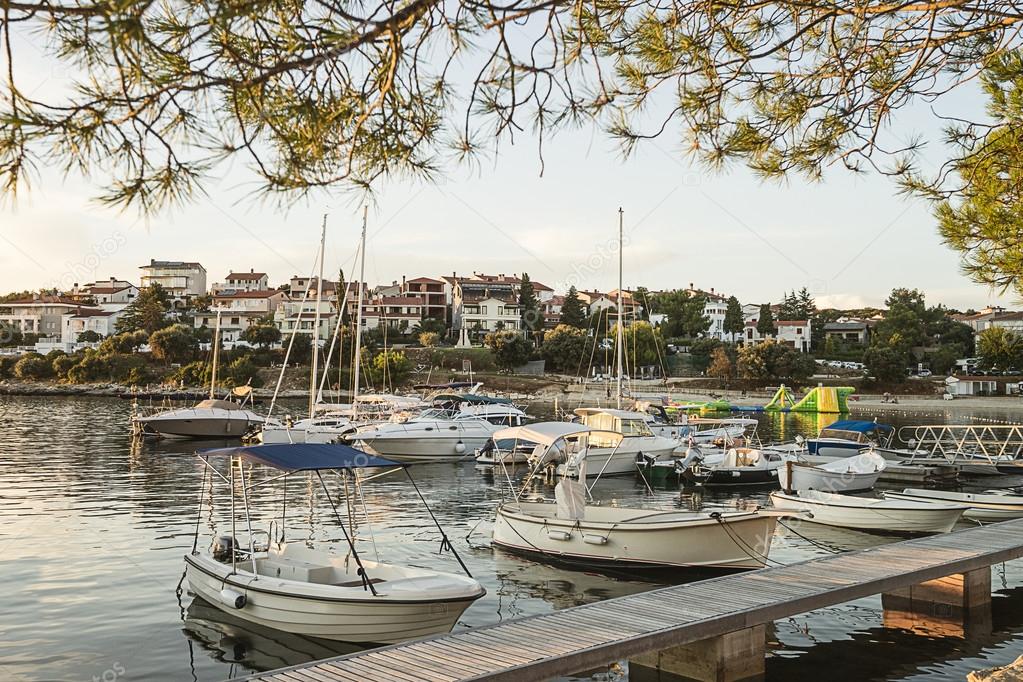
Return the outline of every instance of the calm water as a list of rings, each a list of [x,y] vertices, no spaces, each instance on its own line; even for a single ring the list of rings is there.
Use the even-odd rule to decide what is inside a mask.
[[[216,680],[350,651],[343,645],[305,639],[244,624],[178,590],[183,568],[182,555],[191,549],[201,478],[194,443],[149,444],[133,448],[128,433],[128,402],[101,398],[0,398],[0,564],[6,585],[0,607],[0,672],[5,680]],[[960,637],[936,637],[883,627],[879,598],[865,599],[776,623],[769,635],[768,680],[895,680],[962,680],[970,670],[1008,663],[1023,652],[1023,567],[1017,564],[996,567],[992,631]],[[646,590],[665,581],[567,570],[521,559],[488,546],[489,521],[504,490],[500,481],[468,464],[420,465],[412,472],[464,560],[489,593],[466,612],[459,627],[471,627]],[[458,571],[452,556],[438,554],[439,537],[407,483],[399,476],[387,476],[364,486],[380,559]],[[596,497],[641,505],[728,506],[766,501],[766,496],[692,495],[664,489],[650,496],[631,478],[599,482]],[[801,530],[812,542],[780,528],[771,558],[786,563],[825,553],[825,548],[856,549],[888,540],[849,531]],[[339,530],[328,521],[326,499],[302,481],[289,485],[289,535],[291,539],[340,539]],[[764,416],[761,432],[766,441],[815,432],[821,425],[814,416]],[[898,424],[972,420],[1002,421],[1007,416],[995,414],[881,414],[882,420]],[[253,499],[259,528],[280,511],[279,495],[272,488]],[[594,672],[594,679],[628,679],[622,666]],[[364,518],[360,523],[361,551],[372,557],[373,547]],[[207,513],[199,521],[203,533],[223,531]],[[221,495],[214,504],[222,513],[227,502]],[[690,576],[679,574],[666,580],[682,582]],[[997,485],[1021,484],[999,478]]]

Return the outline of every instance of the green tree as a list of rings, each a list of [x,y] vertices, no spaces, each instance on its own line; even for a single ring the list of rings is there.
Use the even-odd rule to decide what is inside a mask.
[[[981,366],[987,369],[995,367],[1003,370],[1011,366],[1019,367],[1023,360],[1023,339],[1012,332],[1000,327],[988,327],[977,336],[977,351],[979,355]]]
[[[192,358],[198,349],[198,344],[190,329],[182,325],[175,325],[164,328],[152,333],[149,338],[149,343],[153,357],[167,363],[186,362]]]
[[[720,340],[712,338],[706,338],[694,341],[691,345],[689,350],[691,367],[697,372],[702,373],[708,371],[710,365],[714,354],[716,350],[724,345]]]
[[[518,303],[520,311],[520,316],[523,328],[533,335],[542,330],[544,321],[534,289],[528,274],[523,272],[518,294]]]
[[[13,368],[13,373],[16,378],[24,380],[39,380],[51,377],[53,373],[51,362],[41,355],[37,353],[27,353],[20,358]]]
[[[865,365],[869,375],[882,382],[896,382],[901,381],[906,377],[908,359],[907,354],[897,348],[874,346],[865,351],[862,361]]]
[[[439,345],[440,339],[440,335],[435,332],[423,332],[418,335],[418,342],[424,347],[431,348]]]
[[[278,328],[271,324],[253,324],[246,328],[241,336],[242,340],[262,348],[267,348],[281,340],[281,334]]]
[[[148,343],[150,334],[142,329],[121,333],[104,338],[99,347],[99,351],[104,354],[123,353],[131,353],[135,352],[143,345]]]
[[[666,354],[666,345],[659,329],[654,329],[649,322],[635,321],[624,328],[624,338],[623,357],[628,367],[661,366],[661,360]],[[617,342],[617,328],[611,332]]]
[[[85,330],[77,335],[77,341],[81,343],[93,343],[102,341],[103,336],[94,330]]]
[[[552,371],[568,374],[576,374],[587,368],[589,355],[592,348],[592,343],[587,333],[583,330],[568,324],[559,324],[556,328],[545,333],[543,342],[539,351],[541,356],[545,361],[545,368]]]
[[[567,325],[572,327],[583,328],[586,326],[587,316],[575,286],[570,286],[562,304],[559,321],[559,325]]]
[[[680,290],[674,290],[652,297],[652,312],[664,314],[666,319],[662,326],[666,337],[678,337],[695,338],[703,334],[710,328],[710,318],[704,312],[706,302],[704,297],[699,295],[691,295],[688,291]]]
[[[713,377],[729,379],[733,377],[735,373],[735,368],[733,363],[726,350],[723,346],[720,346],[713,351],[710,364],[707,370],[707,375]]]
[[[263,383],[259,373],[259,368],[248,354],[236,358],[225,367],[221,375],[221,380],[226,384],[230,386],[238,386],[249,385],[255,387],[260,387]]]
[[[413,335],[419,335],[425,333],[431,333],[436,334],[439,338],[443,338],[447,330],[445,323],[440,320],[432,318],[425,318],[414,325],[412,329]]]
[[[486,335],[484,343],[493,351],[495,362],[499,368],[506,370],[511,370],[524,364],[528,361],[532,351],[532,344],[516,331],[504,331],[502,332],[494,332]]]
[[[925,345],[928,341],[926,326],[927,320],[927,311],[923,293],[915,289],[895,288],[886,300],[887,311],[884,318],[874,328],[873,341],[875,345],[894,348],[903,353],[908,353],[912,348]]]
[[[816,368],[815,362],[809,354],[798,351],[791,346],[769,339],[758,343],[745,345],[738,352],[738,372],[743,378],[760,379],[786,379],[796,381],[801,381],[811,377]]]
[[[648,288],[640,286],[636,288],[633,293],[633,299],[637,306],[636,311],[636,319],[644,321],[649,321],[650,305],[650,294]]]
[[[160,284],[155,283],[141,290],[138,296],[128,306],[115,323],[115,328],[118,333],[131,332],[140,330],[150,334],[168,325],[166,315],[170,308],[170,300],[167,293]]]
[[[53,359],[51,366],[55,376],[62,380],[67,378],[67,375],[71,368],[79,362],[80,358],[73,356],[65,356],[67,355]]]
[[[723,331],[729,334],[732,341],[734,341],[737,335],[741,335],[744,331],[745,323],[741,305],[736,296],[730,296],[727,300],[725,317],[723,323]]]
[[[756,326],[758,333],[765,338],[773,337],[775,333],[775,322],[770,304],[765,303],[761,305]]]
[[[413,363],[402,351],[384,350],[374,356],[370,365],[371,378],[375,384],[392,387],[401,384],[406,381],[412,370]]]

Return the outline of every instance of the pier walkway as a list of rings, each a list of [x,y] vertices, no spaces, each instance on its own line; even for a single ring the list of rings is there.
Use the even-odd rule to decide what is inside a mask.
[[[963,619],[985,608],[990,615],[990,566],[1023,556],[1023,519],[950,533],[903,541],[863,550],[664,588],[553,612],[272,671],[247,678],[269,682],[436,682],[541,680],[595,668],[629,658],[631,666],[706,679],[755,679],[763,670],[765,626],[775,620],[882,593],[886,609],[901,609]]]

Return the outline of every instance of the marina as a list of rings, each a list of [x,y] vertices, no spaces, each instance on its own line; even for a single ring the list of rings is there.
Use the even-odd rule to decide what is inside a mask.
[[[9,560],[18,595],[10,600],[9,619],[18,625],[9,647],[31,637],[52,678],[77,679],[83,669],[99,675],[116,662],[144,680],[221,680],[348,654],[356,645],[289,633],[245,621],[189,593],[188,581],[183,581],[181,557],[191,549],[203,470],[195,450],[231,444],[170,440],[132,444],[125,429],[130,410],[128,402],[101,398],[61,398],[37,434],[55,444],[49,465],[54,477],[40,480],[24,472],[38,454],[31,448],[14,447],[2,472],[9,499],[3,537],[17,549]],[[469,461],[413,465],[413,474],[459,555],[487,593],[464,612],[453,628],[456,635],[524,616],[537,616],[703,578],[708,574],[694,569],[652,572],[541,561],[490,544],[494,509],[507,495],[507,484],[499,467],[480,467]],[[396,478],[385,477],[365,484],[372,542],[360,506],[356,517],[360,555],[377,545],[381,558],[440,571],[459,570],[450,552],[437,552],[442,539],[414,499],[414,491]],[[799,631],[780,622],[770,626],[764,661],[767,680],[792,660],[847,639],[850,633],[875,631],[892,618],[874,595],[795,616]],[[649,491],[639,478],[618,476],[597,480],[593,494],[625,507],[723,511],[770,507],[768,491],[703,491],[669,486]],[[875,535],[778,518],[767,569],[899,542],[900,536]],[[344,544],[324,495],[289,485],[288,536]],[[996,662],[1000,655],[972,635],[938,643],[922,633],[915,649],[934,652],[920,664],[941,671],[936,679],[958,680],[981,663],[955,659],[958,648]],[[760,416],[759,433],[768,442],[819,431],[818,419],[790,414]],[[46,619],[72,623],[83,634],[71,641],[39,629],[38,595],[77,595],[42,607]],[[995,613],[1001,600],[1017,598],[1014,585],[1023,585],[1023,571],[1015,562],[995,567]],[[68,551],[76,553],[75,569],[56,583],[33,568]],[[4,398],[3,407],[10,423],[21,423],[49,398]],[[63,525],[74,529],[59,549],[30,541]],[[37,663],[4,658],[4,666],[31,680]],[[261,492],[255,487],[251,503],[273,509],[280,501]],[[554,497],[553,487],[538,481],[529,485],[528,493]],[[223,534],[224,526],[211,517],[202,523],[204,533]],[[906,639],[915,636],[897,628],[874,636]],[[1023,640],[1022,623],[997,637]],[[543,404],[523,405],[529,414],[544,415]],[[122,558],[112,564],[105,553],[116,547]],[[902,655],[892,657],[889,670],[902,669]],[[582,679],[602,680],[607,671],[583,674]],[[948,538],[976,526],[963,521]],[[221,495],[214,502],[220,515],[228,500]],[[875,656],[873,646],[864,642],[860,654]],[[1003,476],[1003,487],[1021,483],[1012,476]],[[86,425],[85,414],[104,414]],[[132,616],[118,615],[129,602]]]

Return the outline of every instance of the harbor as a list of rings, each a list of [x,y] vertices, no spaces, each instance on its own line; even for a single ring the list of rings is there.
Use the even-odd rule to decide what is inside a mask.
[[[51,678],[88,679],[121,665],[127,678],[222,680],[344,656],[359,649],[351,645],[289,634],[248,623],[189,594],[180,557],[191,549],[202,467],[194,451],[231,443],[200,441],[133,442],[125,428],[131,404],[111,398],[53,398],[5,397],[2,404],[7,424],[26,424],[46,405],[51,418],[32,427],[34,436],[52,443],[46,478],[30,473],[42,455],[32,447],[18,446],[7,453],[2,481],[9,500],[3,526],[17,595],[10,600],[15,647],[31,646],[36,655],[5,663],[17,675],[32,679],[43,660]],[[453,630],[457,633],[648,591],[709,577],[706,571],[652,572],[588,568],[537,561],[491,546],[490,536],[495,506],[508,494],[501,475],[466,461],[413,465],[413,475],[458,553],[488,593],[464,612]],[[1023,622],[1010,616],[1023,605],[1023,570],[1012,561],[993,565],[992,629],[935,637],[935,630],[905,622],[893,628],[879,597],[866,595],[768,623],[764,649],[765,678],[801,679],[794,662],[832,648],[853,660],[869,655],[875,675],[889,679],[911,679],[914,670],[927,670],[934,679],[960,680],[974,670],[1012,662],[1011,648],[998,643],[1023,641]],[[384,479],[366,486],[375,542],[382,557],[448,571],[458,568],[449,552],[438,552],[441,538],[401,481]],[[770,506],[769,491],[723,491],[664,488],[649,490],[635,477],[613,477],[598,482],[599,496],[625,506],[719,510]],[[795,564],[888,545],[903,538],[782,520],[772,539],[771,566]],[[288,502],[302,519],[292,529],[305,539],[343,543],[325,496],[305,488]],[[758,430],[765,441],[791,440],[796,434],[816,435],[818,418],[792,413],[758,416]],[[571,679],[631,679],[626,657],[587,673],[564,673]],[[40,574],[38,567],[64,561],[69,554],[75,555],[74,570]],[[925,418],[887,419],[894,425],[944,422],[942,413]],[[987,490],[994,484],[991,478],[963,482],[964,490]],[[996,485],[1007,488],[1023,482],[1005,475]],[[915,666],[907,667],[900,652],[913,649]],[[534,492],[553,496],[552,487],[537,483]],[[892,642],[891,659],[879,648],[878,642]],[[41,625],[62,622],[77,633]],[[954,532],[978,527],[972,522],[960,522]],[[59,545],[41,541],[50,536],[62,538]],[[222,513],[227,500],[220,496],[216,507]]]

